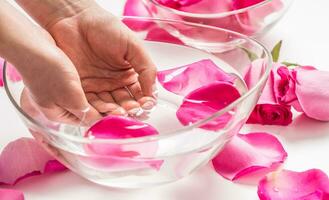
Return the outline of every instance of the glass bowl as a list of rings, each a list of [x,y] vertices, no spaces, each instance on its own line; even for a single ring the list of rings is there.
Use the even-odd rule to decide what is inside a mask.
[[[182,10],[179,10],[165,6],[166,5],[159,4],[157,0],[142,0],[152,17],[167,19],[181,20],[187,22],[197,23],[219,27],[238,32],[249,36],[256,37],[261,36],[267,32],[272,27],[273,27],[286,12],[290,6],[293,0],[265,0],[251,6],[233,10],[225,7],[229,5],[226,1],[210,0],[205,0],[193,5],[186,7]],[[207,6],[202,2],[210,2],[211,7]],[[218,2],[222,2],[228,5],[222,5]]]
[[[238,132],[247,119],[259,98],[270,71],[272,62],[269,52],[258,42],[243,35],[227,30],[208,26],[190,23],[157,19],[132,17],[123,17],[124,23],[135,26],[135,33],[143,42],[145,47],[150,54],[159,71],[171,69],[194,62],[206,59],[210,60],[235,79],[232,83],[241,96],[224,107],[201,119],[184,125],[177,118],[176,113],[184,98],[168,91],[157,82],[158,90],[158,103],[155,109],[141,120],[151,125],[158,130],[159,134],[155,135],[124,139],[105,139],[84,137],[87,127],[57,123],[44,118],[40,112],[22,107],[20,102],[24,86],[23,82],[12,76],[15,68],[6,62],[3,69],[5,91],[26,126],[36,140],[62,163],[75,173],[93,182],[106,186],[124,188],[134,188],[147,187],[175,181],[190,174],[210,161],[221,149],[224,144]],[[196,37],[187,44],[183,42],[162,28],[171,26],[179,27],[194,32],[211,32],[215,34],[227,34],[230,40],[239,40],[239,43],[235,43],[215,37],[206,39]],[[227,114],[231,117],[220,127],[213,131],[204,127],[206,125]],[[246,85],[244,79],[244,75],[250,65],[259,64],[260,69],[253,72],[254,81]],[[95,151],[91,151],[89,147],[105,147],[120,149],[121,153],[114,154]],[[251,63],[245,50],[251,51],[260,58]],[[201,76],[193,74],[192,81],[197,81]],[[216,90],[213,94],[219,94],[223,91]],[[196,102],[200,107],[205,106],[200,102]],[[136,31],[136,26],[144,28]],[[202,71],[202,65],[197,71]]]

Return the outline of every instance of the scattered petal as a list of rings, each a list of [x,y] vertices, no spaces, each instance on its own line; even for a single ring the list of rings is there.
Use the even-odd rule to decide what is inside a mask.
[[[7,189],[1,189],[0,187],[0,199],[3,200],[24,200],[24,196],[22,192],[17,190]]]
[[[324,121],[329,121],[329,72],[327,71],[312,70],[310,67],[304,68],[297,67],[294,71],[294,75],[296,80],[296,94],[298,101],[300,105],[300,109],[309,117],[317,120]]]
[[[261,200],[329,200],[329,181],[328,177],[325,173],[318,169],[312,169],[302,172],[297,172],[286,170],[275,172],[269,174],[260,181],[258,187],[258,195]]]
[[[172,35],[164,29],[157,27],[153,27],[148,33],[145,39],[151,41],[162,42],[176,44],[184,44],[180,39]]]
[[[90,154],[91,159],[85,160],[90,164],[96,167],[103,167],[114,171],[117,170],[128,170],[144,168],[153,168],[158,170],[161,166],[163,160],[149,160],[147,159],[143,160],[143,157],[150,157],[155,155],[158,147],[157,141],[151,141],[149,142],[120,144],[112,143],[89,143],[85,148],[88,154]],[[104,139],[121,139],[136,138],[145,136],[158,135],[158,131],[150,125],[133,119],[128,117],[118,116],[108,116],[95,123],[86,133],[85,137]]]
[[[45,151],[34,139],[30,138],[21,138],[10,143],[5,147],[0,156],[0,183],[7,184],[14,184],[23,179],[31,176],[40,174],[44,173],[61,171],[67,169],[55,160],[54,162],[54,158]],[[62,166],[60,167],[53,168],[48,165],[54,165],[55,162],[57,166]],[[51,164],[48,162],[51,161]]]
[[[220,69],[211,59],[205,59],[194,63],[179,67],[171,69],[158,72],[157,76],[158,80],[163,87],[169,91],[179,95],[186,95],[192,91],[208,84],[218,81],[233,83],[235,78],[229,74]]]
[[[189,125],[211,116],[213,114],[224,108],[234,101],[240,97],[240,93],[232,84],[225,82],[215,82],[194,90],[190,93],[184,98],[183,102],[177,111],[176,115],[179,121],[184,125]],[[200,127],[209,130],[218,130],[224,127],[230,120],[233,115],[228,112]]]
[[[218,154],[212,161],[214,168],[218,174],[229,180],[233,181],[255,175],[256,172],[263,171],[264,173],[275,170],[278,167],[286,160],[287,154],[279,140],[274,136],[270,134],[266,133],[256,132],[257,133],[242,134],[238,134],[232,138],[232,140],[228,142]],[[257,178],[263,177],[260,174],[264,175],[265,174],[259,173]],[[256,179],[255,177],[252,178]]]
[[[134,16],[151,17],[151,13],[149,12],[148,8],[145,7],[144,3],[140,0],[127,0],[125,5],[124,8],[123,15],[126,16]],[[133,19],[123,19],[123,23],[124,23],[131,29],[135,31],[142,31],[146,30],[155,24],[152,22],[148,20],[138,19],[139,20]]]

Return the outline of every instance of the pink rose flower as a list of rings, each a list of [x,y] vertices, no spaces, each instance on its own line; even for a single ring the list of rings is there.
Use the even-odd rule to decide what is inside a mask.
[[[7,74],[10,80],[16,82],[16,81],[20,81],[21,79],[21,77],[14,67],[9,63],[7,61]],[[3,85],[3,71],[4,61],[1,57],[0,60],[0,87],[4,86]]]
[[[203,0],[157,0],[157,2],[165,6],[177,9],[195,4]]]
[[[272,70],[264,88],[261,96],[258,102],[246,123],[252,124],[273,125],[289,125],[292,121],[292,117],[291,106],[286,104],[281,104],[278,100],[279,97],[286,97],[289,90],[289,95],[291,91],[289,88],[290,83],[284,73],[279,70],[282,76],[278,75],[277,72],[279,68],[277,64]],[[255,82],[259,80],[259,74],[263,74],[260,71],[264,70],[264,66],[262,60],[255,60],[250,66],[248,70],[245,74],[244,79],[248,87],[254,86]]]

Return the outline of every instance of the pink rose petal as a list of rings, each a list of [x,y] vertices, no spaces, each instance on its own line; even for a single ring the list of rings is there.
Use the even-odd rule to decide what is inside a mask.
[[[173,8],[178,9],[185,6],[189,6],[197,3],[203,0],[157,0],[157,2],[167,7],[169,7]]]
[[[314,70],[307,68],[297,68],[294,70],[294,74],[296,81],[296,96],[297,96],[300,108],[297,107],[297,109],[301,110],[309,117],[318,120],[325,121],[329,121],[329,72],[327,71],[322,71]]]
[[[10,80],[16,82],[21,80],[21,77],[14,67],[9,63],[7,61],[7,73]],[[3,71],[4,61],[1,57],[0,60],[0,87],[4,86],[3,85]]]
[[[234,9],[240,9],[255,5],[259,3],[265,1],[263,0],[231,0],[233,1],[233,5],[232,3]]]
[[[287,154],[280,142],[276,137],[272,135],[267,133],[260,133],[238,134],[232,138],[233,139],[227,143],[214,159],[212,161],[214,167],[217,173],[229,180],[233,181],[253,175],[259,171],[266,172],[272,171],[276,169],[281,163],[283,163],[287,156]],[[259,173],[257,178],[262,177],[263,173]]]
[[[329,200],[329,181],[328,177],[325,173],[318,169],[312,169],[302,172],[296,172],[287,170],[283,170],[278,172],[274,172],[269,174],[260,181],[258,187],[258,195],[261,200]]]
[[[162,42],[176,44],[184,44],[180,39],[172,35],[164,29],[158,27],[154,27],[148,32],[146,38],[144,39],[151,41]]]
[[[176,115],[179,121],[184,125],[189,125],[211,116],[213,114],[224,108],[231,103],[240,97],[240,93],[232,84],[224,82],[215,82],[210,84],[206,85],[195,90],[190,93],[184,98],[183,102],[177,111]],[[218,130],[224,127],[228,123],[232,116],[233,115],[229,113],[225,113],[208,123],[200,127],[209,130]]]
[[[186,95],[192,91],[213,82],[217,81],[221,81],[230,83],[234,83],[233,82],[235,78],[222,70],[212,61],[209,59],[205,59],[194,63],[179,67],[171,69],[158,72],[157,76],[158,80],[163,87],[169,91],[179,95]]]
[[[140,0],[127,0],[125,5],[124,7],[123,16],[137,16],[150,17],[152,16],[148,9],[148,8],[145,7],[144,3]],[[141,20],[129,19],[123,19],[123,23],[124,23],[131,29],[135,31],[141,31],[146,30],[152,26],[154,25],[154,23],[150,21],[146,20],[144,21],[140,19]]]
[[[109,170],[127,170],[143,168],[153,168],[158,170],[161,166],[163,160],[144,160],[138,157],[151,157],[155,155],[158,147],[157,141],[152,141],[148,142],[127,144],[93,143],[86,145],[86,150],[92,157],[91,159],[87,159],[88,163],[94,166],[107,168]],[[107,116],[96,123],[86,132],[86,137],[106,139],[124,139],[155,135],[159,134],[157,130],[150,125],[127,117],[117,116]]]
[[[10,143],[5,147],[0,156],[0,183],[7,184],[14,184],[19,181],[30,176],[36,175],[48,172],[53,172],[65,170],[66,168],[56,161],[54,161],[54,158],[45,151],[34,139],[30,138],[21,138]],[[57,167],[54,169],[48,166],[51,160],[53,166],[55,162],[57,166],[61,166],[61,168]]]
[[[242,28],[244,34],[254,34],[261,31],[266,23],[265,18],[269,16],[269,15],[279,11],[283,8],[283,5],[282,0],[271,0],[262,5],[257,7],[238,14],[236,16],[237,20]],[[245,8],[264,2],[264,0],[234,0],[232,7],[233,7],[233,10],[236,10]]]
[[[0,199],[3,200],[24,200],[24,196],[22,192],[17,190],[7,189],[1,189],[0,187]]]
[[[288,92],[289,82],[282,81],[276,71],[277,71],[278,67],[274,67],[270,75],[262,92],[262,94],[258,102],[246,123],[252,124],[273,125],[289,125],[292,121],[292,117],[291,106],[284,104],[279,103],[276,94],[280,96],[279,92],[283,98]],[[248,87],[249,88],[253,87],[261,77],[260,77],[264,72],[264,66],[262,60],[256,60],[249,66],[249,70],[245,74],[244,79]],[[282,87],[285,89],[279,89],[279,87]],[[274,88],[278,87],[277,89]]]

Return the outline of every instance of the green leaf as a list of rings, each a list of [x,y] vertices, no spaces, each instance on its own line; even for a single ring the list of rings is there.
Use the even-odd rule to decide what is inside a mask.
[[[301,65],[297,63],[285,62],[280,62],[283,64],[287,66],[287,67],[294,66],[301,66]]]
[[[256,53],[253,52],[249,50],[244,47],[240,47],[242,46],[238,47],[245,52],[250,60],[251,61],[253,61],[259,58]]]
[[[280,54],[280,52],[282,44],[282,40],[280,40],[274,47],[271,52],[272,56],[274,62],[278,62]]]

